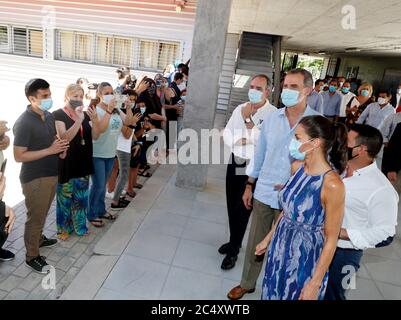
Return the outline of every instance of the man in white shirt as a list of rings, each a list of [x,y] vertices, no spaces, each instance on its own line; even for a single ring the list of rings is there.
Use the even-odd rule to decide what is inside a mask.
[[[350,82],[345,82],[342,86],[340,90],[340,93],[342,97],[342,100],[340,108],[339,121],[343,123],[347,122],[346,121],[346,113],[347,105],[351,102],[350,108],[351,107],[358,105],[359,107],[359,102],[355,98],[355,94],[350,91],[351,87],[351,86]]]
[[[236,108],[227,124],[223,134],[224,143],[230,148],[232,154],[230,162],[227,167],[226,186],[226,194],[230,233],[230,239],[228,243],[222,245],[219,249],[219,253],[226,255],[220,267],[224,270],[232,269],[235,265],[237,258],[247,226],[251,211],[246,208],[242,200],[242,196],[245,190],[247,179],[245,168],[253,156],[255,147],[260,134],[260,129],[264,119],[267,114],[276,110],[276,108],[270,104],[269,100],[271,80],[265,75],[258,75],[252,78],[248,95],[250,101],[241,105]]]
[[[345,293],[348,285],[348,281],[358,271],[363,253],[365,249],[388,245],[391,241],[396,232],[398,204],[398,195],[394,188],[386,177],[378,168],[375,162],[375,158],[380,151],[384,140],[379,130],[367,125],[356,124],[352,126],[348,135],[348,160],[347,176],[343,180],[346,191],[344,219],[340,234],[336,252],[330,267],[328,285],[325,296],[325,300],[346,300]]]

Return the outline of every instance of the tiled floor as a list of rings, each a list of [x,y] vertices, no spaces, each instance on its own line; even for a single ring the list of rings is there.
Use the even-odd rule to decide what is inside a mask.
[[[208,186],[204,192],[182,190],[174,186],[174,176],[169,182],[153,205],[138,231],[132,239],[95,298],[101,299],[226,299],[227,292],[234,286],[238,285],[241,277],[244,254],[242,250],[235,268],[229,271],[220,270],[220,264],[223,257],[217,252],[217,248],[228,239],[227,217],[225,205],[225,170],[223,166],[213,166],[209,171]],[[363,259],[363,264],[356,280],[356,289],[349,292],[349,299],[401,299],[401,241],[396,239],[392,246],[379,249],[368,250]],[[260,299],[261,276],[260,275],[256,292],[245,297],[245,299]],[[244,240],[245,247],[247,236]]]

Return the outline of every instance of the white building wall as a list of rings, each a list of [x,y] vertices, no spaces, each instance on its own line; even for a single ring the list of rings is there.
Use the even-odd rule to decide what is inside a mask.
[[[53,60],[55,49],[54,29],[62,29],[107,34],[118,36],[179,42],[181,45],[179,58],[185,62],[190,59],[195,16],[196,0],[189,0],[184,10],[180,13],[175,12],[175,2],[170,0],[130,1],[120,1],[108,0],[96,1],[86,0],[82,1],[74,0],[34,0],[26,1],[18,0],[10,1],[0,0],[0,24],[4,25],[37,27],[45,29],[47,37],[44,37],[44,59]],[[8,57],[4,54],[0,54],[0,62],[6,60],[11,62],[13,58]]]

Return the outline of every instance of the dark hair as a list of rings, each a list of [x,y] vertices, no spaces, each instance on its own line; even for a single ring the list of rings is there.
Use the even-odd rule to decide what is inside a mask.
[[[316,80],[314,84],[315,84],[316,87],[320,82],[322,82],[324,83],[324,80],[320,79],[317,79],[319,80]]]
[[[334,79],[332,79],[329,83],[329,84],[334,83],[338,86],[339,84],[338,80]]]
[[[380,131],[372,126],[361,124],[353,124],[349,130],[358,133],[358,135],[356,138],[356,143],[359,145],[363,145],[367,147],[367,152],[369,156],[373,159],[378,155],[382,147],[383,143],[383,137]]]
[[[136,91],[132,89],[127,89],[123,90],[122,94],[125,95],[138,97],[138,95]]]
[[[265,79],[266,83],[266,88],[270,88],[271,84],[271,80],[270,79],[267,75],[263,74],[259,74],[254,76],[253,76],[251,80],[252,81],[258,78],[262,78]]]
[[[174,77],[174,81],[176,81],[184,79],[184,75],[181,73],[177,72]]]
[[[348,139],[348,131],[345,125],[338,122],[334,123],[322,116],[316,115],[318,116],[309,116],[302,118],[299,124],[303,126],[308,136],[314,139],[319,138],[323,140],[324,142],[322,149],[328,155],[328,159],[337,170],[339,174],[343,173],[347,165]]]
[[[28,99],[31,96],[35,96],[36,98],[37,91],[43,89],[47,89],[51,86],[50,85],[46,80],[36,78],[34,79],[29,80],[25,86],[25,94]]]
[[[187,65],[183,63],[180,63],[177,67],[177,69],[181,69],[187,67]]]
[[[313,77],[311,73],[305,69],[301,68],[297,68],[289,71],[288,70],[287,76],[291,74],[302,74],[304,78],[304,86],[307,87],[313,87]]]
[[[386,94],[387,97],[392,97],[392,93],[390,92],[391,91],[385,88],[381,88],[377,91],[377,95],[382,94]]]

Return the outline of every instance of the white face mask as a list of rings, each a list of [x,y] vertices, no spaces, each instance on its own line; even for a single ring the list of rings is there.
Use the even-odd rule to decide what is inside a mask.
[[[107,105],[109,105],[112,100],[114,99],[114,95],[105,95],[103,98],[103,103]]]
[[[401,95],[401,88],[398,88],[397,93]]]
[[[178,88],[182,91],[186,89],[186,84],[187,83],[183,82],[179,85],[178,84]]]
[[[378,102],[380,105],[384,105],[387,104],[387,99],[380,97],[378,98]]]

